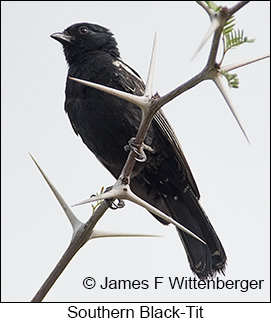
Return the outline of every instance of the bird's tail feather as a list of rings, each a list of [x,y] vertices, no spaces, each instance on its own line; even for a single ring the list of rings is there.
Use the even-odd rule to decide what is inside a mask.
[[[205,245],[189,235],[178,229],[179,235],[184,245],[192,271],[201,279],[206,279],[214,276],[215,274],[220,272],[224,274],[226,263],[226,254],[220,241],[207,216],[201,206],[198,200],[194,195],[192,191],[189,188],[180,195],[182,196],[167,197],[167,204],[172,217],[207,243]]]
[[[163,184],[163,189],[165,193],[157,195],[157,191],[162,191],[161,187],[157,188],[153,187],[147,188],[142,186],[143,180],[135,178],[131,183],[132,189],[137,195],[165,213],[184,226],[204,241],[206,242],[206,245],[181,230],[177,229],[179,235],[183,243],[192,271],[201,279],[212,278],[215,274],[220,272],[224,274],[226,263],[226,257],[225,252],[220,241],[207,216],[201,206],[198,199],[194,194],[190,187],[178,181],[178,189],[172,186],[169,181]],[[155,218],[164,224],[169,224],[162,220],[153,214]]]

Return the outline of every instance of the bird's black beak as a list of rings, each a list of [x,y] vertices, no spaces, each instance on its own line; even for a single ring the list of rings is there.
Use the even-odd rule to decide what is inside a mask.
[[[49,36],[56,40],[60,42],[62,44],[71,43],[72,41],[72,36],[67,35],[67,34],[60,32],[56,32]]]

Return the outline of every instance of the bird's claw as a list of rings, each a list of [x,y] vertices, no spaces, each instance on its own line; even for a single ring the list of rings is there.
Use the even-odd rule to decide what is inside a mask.
[[[126,205],[125,204],[124,200],[120,199],[115,199],[119,202],[118,203],[114,203],[116,202],[112,199],[106,199],[104,200],[106,204],[110,209],[115,210],[121,208],[122,208]],[[108,187],[107,187],[105,191],[106,192],[110,191],[112,188],[112,186]]]
[[[123,148],[127,151],[132,150],[134,150],[132,151],[140,157],[135,157],[135,161],[136,160],[139,162],[144,162],[147,160],[147,156],[144,151],[144,149],[153,153],[154,153],[154,150],[149,146],[143,143],[142,142],[141,148],[140,145],[135,143],[135,139],[134,137],[129,140],[128,145],[127,145]],[[141,151],[140,153],[139,148]]]
[[[139,154],[138,150],[137,150],[140,145],[135,143],[135,137],[132,137],[128,142],[128,144],[124,146],[124,150],[127,151],[133,150],[135,153],[139,155]]]
[[[105,199],[105,202],[110,209],[115,210],[121,208],[122,208],[126,205],[125,204],[124,200],[120,199],[115,199],[119,202],[117,203],[116,203],[112,200],[114,199]]]
[[[145,162],[147,160],[147,156],[144,151],[143,149],[142,153],[138,153],[139,157],[134,159],[137,161],[140,162]]]

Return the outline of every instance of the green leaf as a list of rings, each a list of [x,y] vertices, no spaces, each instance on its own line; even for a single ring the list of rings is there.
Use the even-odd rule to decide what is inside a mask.
[[[223,34],[224,35],[225,35],[233,31],[235,24],[235,17],[233,16],[231,16],[227,21],[224,27],[222,32]]]
[[[231,88],[238,88],[239,86],[239,80],[236,73],[231,74],[223,70],[220,71],[223,76],[227,79],[228,85]]]
[[[247,43],[251,43],[255,41],[255,39],[248,39],[248,37],[246,36],[244,36],[244,32],[245,31],[237,29],[239,30],[233,30],[230,32],[228,32],[223,36],[224,38],[225,52],[228,51],[228,50],[241,45],[242,44]]]
[[[223,35],[226,35],[233,31],[235,24],[230,24],[232,25],[228,25],[224,27],[223,31]]]

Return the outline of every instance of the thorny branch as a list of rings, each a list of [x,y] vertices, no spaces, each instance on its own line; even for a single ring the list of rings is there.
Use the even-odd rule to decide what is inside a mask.
[[[217,80],[219,72],[217,68],[216,59],[217,52],[222,30],[228,18],[249,2],[243,0],[231,8],[222,8],[219,13],[215,13],[202,1],[197,2],[203,7],[210,17],[213,26],[210,30],[210,35],[206,36],[199,49],[203,46],[209,36],[214,32],[212,44],[209,56],[206,65],[201,72],[177,88],[162,96],[152,95],[152,83],[154,67],[153,58],[151,62],[145,94],[143,97],[137,97],[133,95],[81,80],[74,79],[74,80],[123,98],[140,106],[142,110],[142,120],[134,142],[141,148],[154,115],[160,108],[184,92],[190,89],[205,80],[211,79],[219,86]],[[85,224],[79,221],[41,169],[33,159],[45,179],[61,205],[73,227],[73,235],[70,244],[61,259],[40,289],[31,301],[34,302],[41,302],[50,289],[73,257],[77,252],[88,240],[99,237],[111,236],[135,236],[127,233],[119,234],[100,233],[94,229],[96,224],[104,214],[108,207],[103,201]],[[129,186],[130,180],[130,176],[136,162],[135,158],[139,156],[131,149],[118,181],[114,185],[111,191],[102,194],[98,196],[79,203],[80,204],[86,203],[108,198],[124,198],[132,201],[142,206],[177,226],[191,235],[200,240],[199,238],[185,228],[168,217],[141,200],[132,193]],[[244,63],[234,64],[226,68],[229,70],[242,66]],[[236,116],[231,104],[227,101],[231,109],[243,132],[246,135],[239,121]],[[253,61],[249,61],[244,64],[250,64]],[[226,93],[224,98],[228,99]],[[266,58],[267,56],[261,58]]]

